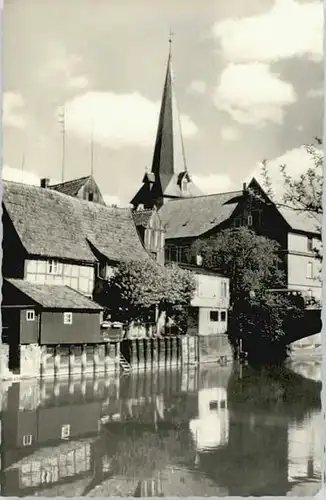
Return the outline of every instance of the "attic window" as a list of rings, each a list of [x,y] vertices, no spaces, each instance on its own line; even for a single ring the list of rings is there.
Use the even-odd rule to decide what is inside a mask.
[[[94,193],[90,192],[89,194],[88,192],[88,201],[93,201],[94,199]]]
[[[72,323],[72,312],[64,312],[64,319],[63,317],[64,324],[69,325],[73,324]]]
[[[35,311],[33,310],[27,310],[26,313],[26,321],[35,321]]]

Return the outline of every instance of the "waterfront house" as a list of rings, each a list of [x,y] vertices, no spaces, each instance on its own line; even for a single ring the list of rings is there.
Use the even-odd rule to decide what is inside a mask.
[[[14,336],[6,337],[10,347],[10,360],[20,359],[21,373],[37,373],[36,365],[40,362],[42,348],[51,348],[52,357],[56,352],[56,346],[69,341],[69,337],[65,337],[66,329],[74,332],[72,345],[83,344],[87,341],[93,343],[100,337],[101,327],[99,317],[94,321],[94,311],[99,309],[92,300],[95,286],[113,272],[118,263],[124,260],[145,260],[149,257],[140,240],[130,210],[109,207],[61,193],[53,189],[3,181],[3,277],[12,280],[11,284],[32,299],[37,287],[38,293],[35,303],[41,307],[61,311],[52,316],[50,334],[46,334],[44,322],[49,321],[49,314],[42,313],[41,334],[36,343],[27,345],[21,343],[19,356],[17,343],[20,333],[16,332]],[[77,315],[70,326],[62,324],[63,314],[72,312],[72,305],[77,298],[82,310],[84,306],[83,321],[78,320],[80,327],[75,331]],[[8,325],[16,324],[18,316],[26,314],[26,306],[31,302],[16,302],[17,308],[7,309],[5,314]],[[47,308],[47,295],[52,285],[53,301]],[[9,286],[4,288],[4,302],[10,302]],[[112,369],[116,355],[107,353],[109,364]],[[34,284],[36,289],[27,288],[29,284]],[[63,307],[56,307],[57,300]],[[73,299],[73,289],[76,293]]]
[[[8,334],[3,337],[3,341],[10,339],[17,344],[37,344],[45,345],[58,344],[93,343],[100,342],[101,307],[96,303],[68,286],[32,283],[26,280],[4,279],[3,292],[2,313],[3,326],[7,329]]]
[[[3,200],[3,276],[7,278],[24,279],[33,283],[66,285],[91,298],[93,293],[96,279],[102,276],[106,277],[119,262],[125,260],[143,260],[149,258],[141,242],[129,209],[107,207],[100,204],[86,201],[51,189],[4,181]]]
[[[248,186],[244,185],[242,190],[228,193],[222,193],[172,201],[162,206],[159,213],[166,230],[165,237],[165,262],[192,262],[195,257],[188,252],[192,243],[198,239],[207,239],[230,227],[246,226],[259,234],[275,240],[280,246],[280,254],[286,278],[287,288],[301,291],[317,301],[321,301],[321,284],[320,277],[321,265],[313,250],[321,248],[321,237],[318,227],[318,220],[311,215],[297,212],[287,208],[278,208],[270,199],[256,180],[252,179]]]

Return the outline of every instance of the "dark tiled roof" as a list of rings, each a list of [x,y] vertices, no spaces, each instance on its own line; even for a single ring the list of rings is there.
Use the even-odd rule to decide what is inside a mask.
[[[148,255],[139,238],[130,210],[126,208],[113,208],[65,195],[54,190],[6,181],[3,181],[3,203],[23,245],[28,253],[32,255],[81,261],[92,262],[97,261],[88,244],[89,240],[96,249],[109,259],[117,261],[130,259],[134,260],[147,259]]]
[[[291,208],[283,207],[279,207],[278,210],[289,225],[294,231],[300,231],[314,233],[319,234],[318,227],[320,227],[322,223],[322,217],[318,215],[314,216],[308,213],[292,210]]]
[[[149,209],[147,210],[141,210],[133,211],[132,213],[134,221],[136,225],[137,226],[141,226],[146,228],[149,221],[153,213],[153,210]]]
[[[81,178],[75,179],[58,184],[49,186],[50,189],[53,189],[67,195],[72,196],[76,196],[80,190],[87,182],[91,177],[90,175]]]
[[[205,233],[224,222],[230,217],[237,206],[243,191],[237,191],[228,193],[222,193],[166,202],[158,212],[162,222],[166,228],[166,239],[170,239],[192,237],[197,237]]]
[[[31,283],[25,280],[13,279],[7,279],[8,282],[21,292],[43,307],[50,309],[60,309],[83,310],[103,310],[100,306],[80,293],[67,286],[57,285],[46,285]]]

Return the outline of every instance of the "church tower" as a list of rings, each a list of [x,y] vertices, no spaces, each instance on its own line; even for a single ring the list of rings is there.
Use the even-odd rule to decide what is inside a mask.
[[[151,171],[145,173],[142,186],[131,201],[134,209],[140,208],[150,209],[155,206],[159,208],[168,200],[188,197],[199,196],[201,193],[192,182],[187,169],[184,146],[181,127],[180,116],[178,111],[173,79],[172,63],[171,58],[171,39],[169,39],[170,48],[167,66],[155,145],[152,163]]]

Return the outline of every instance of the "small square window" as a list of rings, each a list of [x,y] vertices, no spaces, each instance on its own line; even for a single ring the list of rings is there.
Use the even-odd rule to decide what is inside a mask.
[[[226,407],[226,401],[224,400],[223,399],[220,403],[220,407],[221,409],[225,409]]]
[[[221,314],[221,322],[226,322],[226,311],[222,311]]]
[[[64,324],[69,325],[73,324],[72,323],[72,313],[70,312],[65,312],[64,315]]]
[[[70,424],[66,424],[61,427],[61,439],[66,439],[70,437]]]
[[[24,435],[23,438],[23,446],[30,446],[32,443],[32,435],[30,434],[26,435]]]
[[[213,322],[217,322],[219,319],[219,312],[217,311],[211,310],[210,313],[210,321]]]
[[[26,313],[26,321],[35,321],[35,311],[33,310],[27,310]]]
[[[217,410],[218,408],[218,401],[210,401],[209,405],[209,409],[212,410]]]

